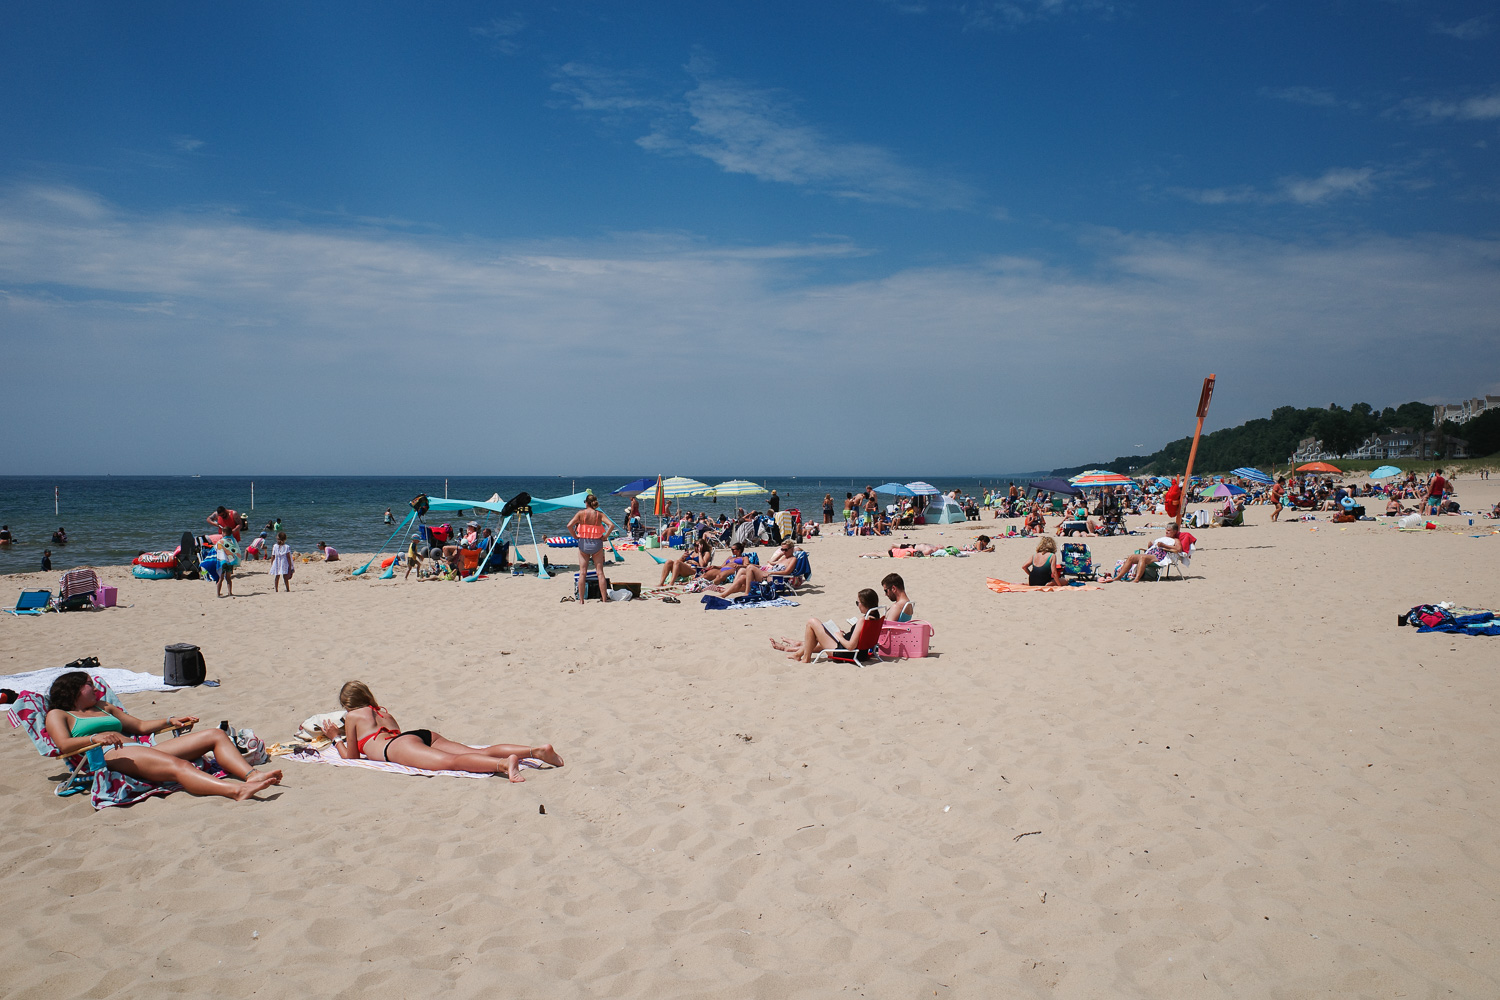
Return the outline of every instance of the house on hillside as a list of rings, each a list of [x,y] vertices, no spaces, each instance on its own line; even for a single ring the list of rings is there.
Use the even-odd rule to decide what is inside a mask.
[[[1370,435],[1358,448],[1342,457],[1348,459],[1385,460],[1402,459],[1431,459],[1440,454],[1447,458],[1464,458],[1468,456],[1468,441],[1450,436],[1445,436],[1436,430],[1418,431],[1412,428],[1394,428],[1391,433]]]
[[[1476,397],[1454,404],[1440,404],[1434,407],[1434,427],[1440,427],[1445,420],[1460,424],[1465,423],[1490,409],[1500,408],[1500,396],[1487,394],[1482,397]]]
[[[1340,456],[1326,450],[1321,439],[1314,437],[1307,437],[1300,440],[1297,449],[1288,461],[1293,466],[1316,461],[1326,461]]]

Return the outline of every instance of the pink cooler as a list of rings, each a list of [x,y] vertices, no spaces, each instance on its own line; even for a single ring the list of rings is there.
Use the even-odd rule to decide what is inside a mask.
[[[108,586],[101,586],[95,591],[94,602],[96,607],[115,607],[117,604],[117,595],[118,591],[116,587]]]
[[[882,624],[878,646],[882,655],[894,658],[924,658],[928,656],[931,637],[935,633],[933,628],[928,622],[917,620],[903,623],[886,620]]]

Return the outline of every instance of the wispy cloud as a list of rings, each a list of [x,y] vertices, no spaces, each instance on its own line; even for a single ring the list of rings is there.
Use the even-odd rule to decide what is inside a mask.
[[[1373,167],[1357,168],[1331,168],[1318,177],[1311,178],[1292,176],[1281,178],[1272,189],[1260,189],[1246,185],[1220,188],[1200,189],[1173,188],[1171,192],[1190,201],[1205,205],[1290,203],[1301,205],[1316,205],[1344,197],[1368,197],[1377,190],[1379,175]]]
[[[1433,33],[1446,35],[1464,41],[1477,40],[1490,34],[1493,29],[1494,15],[1490,12],[1452,24],[1437,22],[1432,24],[1430,29]]]
[[[205,141],[186,135],[171,136],[171,144],[178,153],[189,154],[197,152],[205,146]]]
[[[697,58],[687,68],[694,84],[678,97],[643,95],[631,78],[596,67],[576,63],[563,66],[554,90],[568,96],[578,110],[599,114],[620,122],[636,117],[648,130],[635,140],[642,149],[665,155],[702,157],[726,171],[843,198],[916,207],[958,209],[973,207],[979,198],[970,186],[903,162],[899,156],[882,146],[834,137],[825,130],[802,119],[787,94],[715,76],[705,61]]]
[[[1220,413],[1246,419],[1281,403],[1344,397],[1352,384],[1374,401],[1474,391],[1454,356],[1476,355],[1500,340],[1500,242],[1451,238],[1397,239],[1371,236],[1310,242],[1112,234],[1089,246],[1077,270],[1021,255],[920,268],[884,267],[867,257],[861,280],[823,277],[822,255],[859,252],[848,246],[721,247],[699,239],[651,234],[598,242],[538,244],[445,238],[371,228],[274,225],[213,213],[138,215],[114,209],[87,192],[49,186],[0,195],[0,322],[8,365],[19,371],[64,371],[82,423],[106,428],[69,445],[69,467],[105,471],[156,471],[179,455],[264,455],[264,441],[276,440],[275,467],[285,472],[447,471],[494,471],[495,452],[433,454],[429,426],[419,419],[384,421],[391,401],[414,385],[473,404],[477,413],[547,412],[545,429],[505,436],[506,469],[565,472],[557,443],[599,434],[597,409],[562,404],[559,392],[688,382],[736,357],[809,357],[777,375],[808,426],[835,425],[848,411],[840,385],[889,384],[892,357],[907,357],[918,338],[922,363],[902,368],[897,399],[945,401],[959,410],[1004,397],[1019,413],[1048,403],[1048,393],[1014,357],[1067,355],[1073,382],[1100,390],[1150,383],[1155,391],[1121,395],[1104,425],[1090,407],[1064,408],[1027,434],[997,441],[991,460],[998,472],[1127,453],[1135,442],[1181,435],[1159,397],[1195,399],[1201,372],[1221,375]],[[275,407],[227,397],[254,419],[187,422],[132,385],[154,385],[192,356],[213,356],[221,370],[262,372],[274,357]],[[839,468],[821,440],[750,434],[736,439],[735,456],[744,466],[865,475],[866,467]],[[723,449],[723,431],[710,421],[688,420],[633,442],[621,461],[677,467]],[[970,441],[935,442],[920,423],[896,423],[885,438],[889,450],[920,455],[926,468],[966,468]],[[55,403],[55,382],[18,379],[0,399],[0,421],[14,425]],[[7,469],[46,472],[59,460],[54,441],[21,437],[7,445]],[[416,358],[461,360],[435,379],[413,373]]]
[[[1492,121],[1500,118],[1500,90],[1486,95],[1477,95],[1458,100],[1424,99],[1409,99],[1396,106],[1396,111],[1419,119],[1465,121]]]
[[[1278,88],[1262,88],[1260,94],[1265,97],[1317,108],[1358,110],[1361,105],[1357,102],[1339,98],[1335,93],[1328,89],[1306,86],[1291,86]]]
[[[516,37],[523,31],[527,24],[526,20],[519,12],[493,18],[485,24],[470,28],[471,34],[489,41],[494,49],[508,55],[514,54],[520,49]]]
[[[983,29],[1011,29],[1033,23],[1075,14],[1112,15],[1120,5],[1109,0],[972,0],[955,6],[967,27]]]

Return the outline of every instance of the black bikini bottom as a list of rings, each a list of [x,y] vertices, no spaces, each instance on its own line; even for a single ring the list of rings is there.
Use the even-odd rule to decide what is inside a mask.
[[[388,751],[390,746],[395,740],[409,735],[418,737],[425,745],[430,747],[432,744],[432,734],[430,730],[426,729],[419,729],[417,730],[405,731],[387,741],[382,750],[383,759],[389,762]]]

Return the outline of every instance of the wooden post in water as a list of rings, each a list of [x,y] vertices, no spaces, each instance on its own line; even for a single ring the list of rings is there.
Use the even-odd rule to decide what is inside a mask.
[[[1215,374],[1211,374],[1204,380],[1197,411],[1197,422],[1184,477],[1182,501],[1176,519],[1176,524],[1180,528],[1186,509],[1190,482],[1205,419],[1210,403],[1216,379]]]

